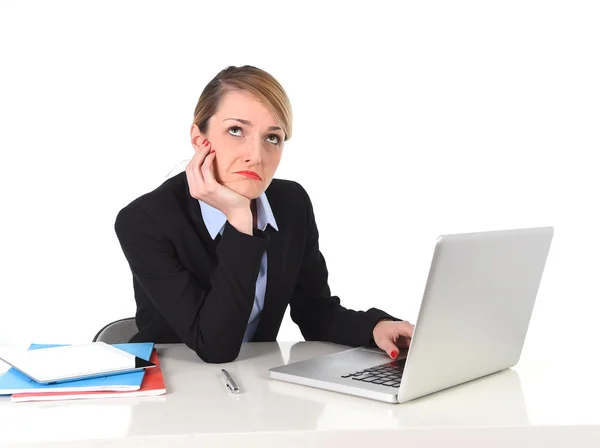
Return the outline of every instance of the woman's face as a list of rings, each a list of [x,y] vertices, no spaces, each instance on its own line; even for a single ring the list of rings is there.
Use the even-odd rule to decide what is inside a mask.
[[[254,199],[261,195],[270,184],[281,159],[285,133],[267,108],[250,93],[243,91],[230,91],[224,96],[217,112],[209,120],[206,135],[201,133],[196,125],[192,126],[191,136],[193,145],[197,149],[204,148],[201,144],[206,137],[215,151],[214,170],[216,180],[249,199]]]

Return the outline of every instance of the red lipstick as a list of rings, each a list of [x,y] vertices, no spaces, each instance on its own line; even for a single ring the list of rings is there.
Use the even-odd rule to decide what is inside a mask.
[[[245,171],[239,171],[235,173],[238,174],[242,175],[251,179],[262,181],[262,180],[258,174],[256,172],[248,170],[243,170]]]

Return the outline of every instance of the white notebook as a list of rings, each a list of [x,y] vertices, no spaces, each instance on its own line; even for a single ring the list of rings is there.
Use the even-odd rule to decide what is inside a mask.
[[[42,384],[47,384],[124,373],[152,367],[156,365],[134,355],[102,342],[94,342],[83,344],[62,346],[32,350],[26,350],[10,348],[0,348],[0,359],[35,381]]]

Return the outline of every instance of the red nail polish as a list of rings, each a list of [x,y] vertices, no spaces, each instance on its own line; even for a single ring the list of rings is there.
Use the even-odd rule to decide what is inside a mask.
[[[204,139],[201,144],[204,145],[206,141],[206,139]]]
[[[215,151],[213,148],[210,152],[211,154],[214,153],[215,153]]]
[[[398,351],[394,350],[395,351],[392,351],[391,356],[393,359],[397,359],[396,358],[398,355]]]

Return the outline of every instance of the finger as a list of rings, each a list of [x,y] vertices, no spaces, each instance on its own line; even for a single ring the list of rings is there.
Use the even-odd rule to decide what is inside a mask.
[[[188,164],[186,168],[186,172],[188,176],[188,182],[200,186],[204,183],[204,180],[200,168],[202,163],[205,157],[199,153],[195,153],[194,155]]]
[[[200,168],[203,158],[200,154],[196,153],[194,155],[186,167],[186,173],[190,194],[197,199],[201,199],[204,195],[205,185]]]
[[[204,139],[198,146],[194,146],[195,153],[206,156],[207,153],[208,155],[209,149],[209,143],[207,139]]]
[[[412,338],[414,330],[414,325],[406,321],[402,321],[397,323],[394,328],[395,332],[398,337],[405,337]]]
[[[391,339],[387,338],[386,338],[378,342],[379,347],[387,353],[392,359],[396,359],[399,353],[399,349],[398,348]]]
[[[215,157],[215,153],[212,149],[212,145],[209,144],[210,150],[208,154],[205,158],[201,166],[201,170],[205,183],[210,184],[216,182],[213,171],[213,164]]]

